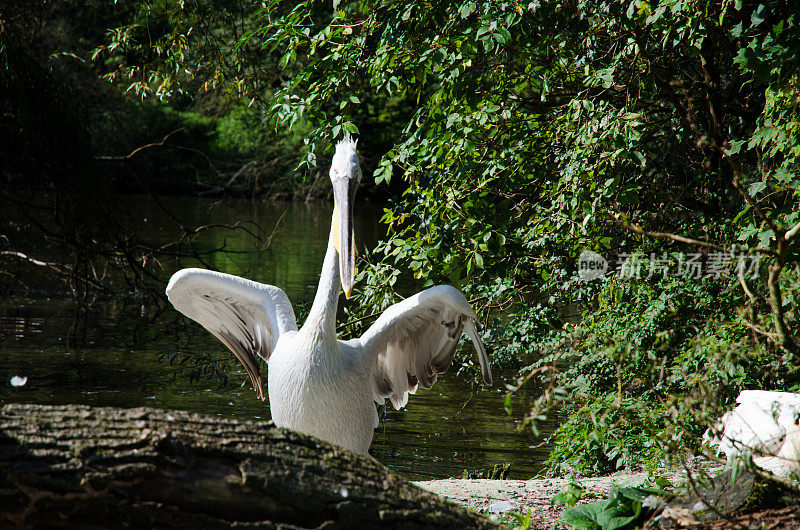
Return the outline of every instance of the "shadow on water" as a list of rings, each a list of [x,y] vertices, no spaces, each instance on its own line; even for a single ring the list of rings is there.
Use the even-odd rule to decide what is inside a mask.
[[[162,313],[130,295],[98,304],[87,317],[85,338],[78,348],[66,347],[66,338],[74,321],[75,309],[70,299],[41,295],[13,298],[0,301],[0,401],[51,404],[77,403],[100,406],[175,408],[242,419],[269,419],[268,403],[259,401],[243,375],[231,378],[227,384],[203,379],[193,382],[178,373],[184,367],[157,361],[160,353],[205,351],[226,359],[227,351],[209,333],[168,307]],[[486,470],[497,464],[510,463],[509,478],[527,478],[539,472],[548,449],[533,447],[541,441],[527,432],[517,433],[515,418],[507,416],[502,405],[506,382],[514,373],[497,374],[493,388],[478,386],[476,381],[447,372],[430,391],[420,390],[400,412],[384,406],[371,450],[379,461],[412,479],[460,476],[464,470]],[[223,247],[236,253],[209,253],[204,259],[218,269],[282,287],[294,303],[307,304],[313,299],[329,232],[330,205],[287,203],[254,203],[244,200],[217,200],[190,198],[167,198],[168,207],[188,225],[229,224],[251,218],[264,227],[276,227],[269,248],[252,253],[253,241],[245,232],[201,235],[194,244],[200,252]],[[181,228],[145,198],[131,197],[132,211],[139,212],[142,233],[152,242],[159,243],[177,238]],[[361,204],[357,210],[356,231],[361,246],[373,247],[383,233],[379,222],[381,207]],[[196,259],[176,260],[162,264],[165,278],[180,268],[201,265]],[[25,386],[14,388],[8,383],[15,374],[29,378]],[[550,429],[544,425],[545,437]]]

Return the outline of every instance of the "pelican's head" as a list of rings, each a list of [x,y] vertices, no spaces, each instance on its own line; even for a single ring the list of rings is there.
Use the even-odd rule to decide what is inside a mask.
[[[334,196],[334,207],[332,229],[332,235],[339,257],[340,278],[345,295],[349,299],[353,285],[355,270],[355,246],[353,224],[353,208],[356,189],[361,179],[361,171],[356,150],[357,142],[347,138],[336,145],[336,151],[332,160],[330,172]]]

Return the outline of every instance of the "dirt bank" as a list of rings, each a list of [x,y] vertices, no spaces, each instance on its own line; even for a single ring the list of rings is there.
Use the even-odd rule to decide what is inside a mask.
[[[550,528],[554,525],[558,528],[567,528],[562,524],[558,524],[559,518],[566,506],[552,506],[550,502],[552,497],[567,486],[571,480],[564,478],[546,478],[545,479],[515,480],[463,479],[450,479],[415,482],[418,486],[449,499],[458,504],[482,512],[493,504],[503,501],[509,501],[516,505],[511,511],[518,513],[526,513],[531,509],[532,519],[531,528]],[[586,502],[607,497],[610,486],[631,483],[640,483],[649,476],[645,473],[621,473],[602,477],[579,479],[580,484],[587,490],[583,500]],[[677,470],[659,473],[676,485],[684,482],[685,472]]]

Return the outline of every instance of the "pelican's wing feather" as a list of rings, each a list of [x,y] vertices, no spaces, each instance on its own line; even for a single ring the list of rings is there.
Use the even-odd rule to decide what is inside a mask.
[[[395,408],[399,409],[407,403],[409,393],[414,393],[418,385],[429,389],[435,382],[439,373],[445,372],[450,365],[462,333],[466,333],[472,341],[478,354],[484,381],[491,385],[492,378],[488,357],[476,330],[477,316],[461,292],[450,286],[442,285],[428,289],[389,307],[360,339],[365,353],[373,363],[373,396],[376,402],[383,403],[386,397],[390,397]]]
[[[251,379],[258,396],[263,400],[265,396],[256,358],[256,354],[266,361],[274,349],[280,335],[288,331],[297,330],[295,315],[287,296],[281,289],[227,274],[207,270],[190,268],[181,270],[173,275],[166,290],[167,297],[177,310],[200,324],[220,340],[236,357],[243,365]]]

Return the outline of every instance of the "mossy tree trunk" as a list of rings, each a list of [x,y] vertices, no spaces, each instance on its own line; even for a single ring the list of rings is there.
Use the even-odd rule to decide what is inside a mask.
[[[422,490],[394,474],[375,461],[294,432],[275,428],[270,422],[245,422],[174,411],[169,412],[144,408],[128,409],[64,406],[7,405],[0,408],[0,527],[87,528],[127,527],[132,528],[166,527],[221,528],[240,526],[251,528],[491,528],[491,522]]]

